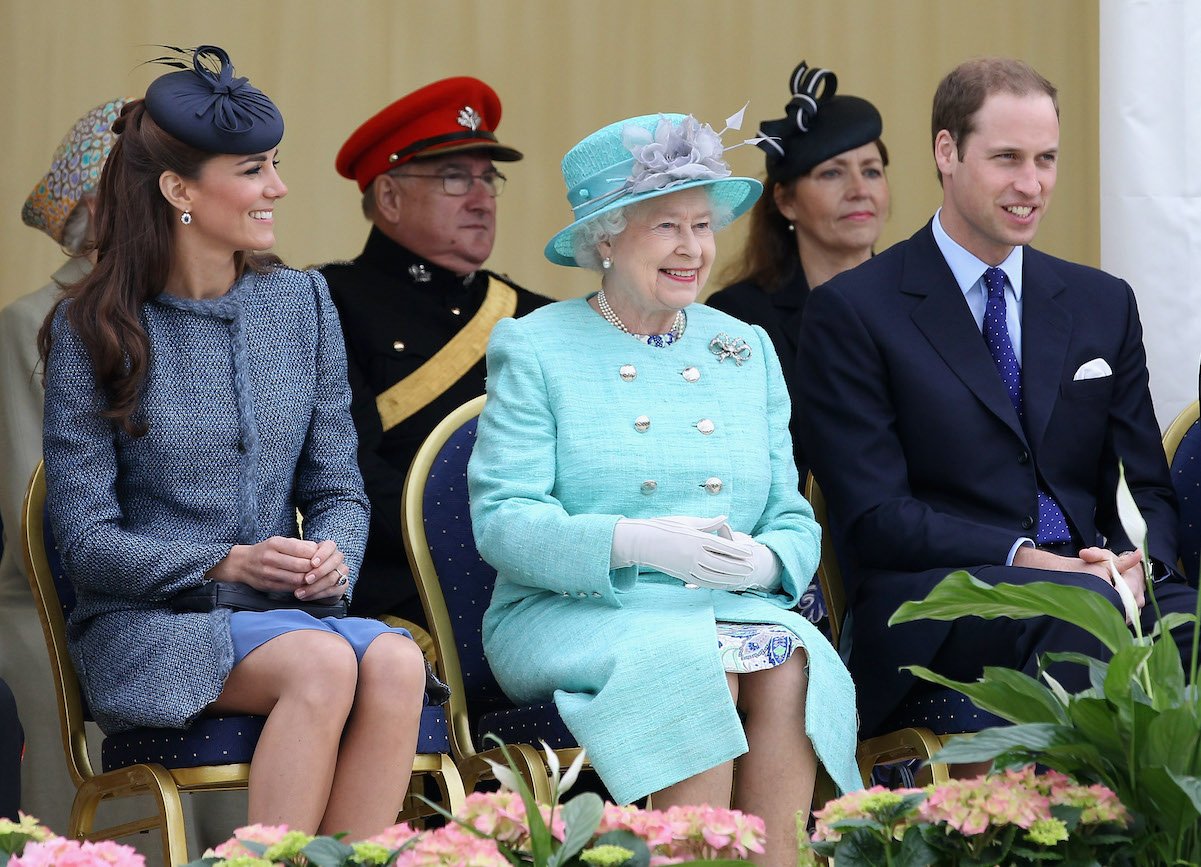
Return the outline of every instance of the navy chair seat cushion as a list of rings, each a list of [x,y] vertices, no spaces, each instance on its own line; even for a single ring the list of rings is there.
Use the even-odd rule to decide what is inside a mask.
[[[927,692],[910,696],[889,719],[881,731],[887,732],[909,727],[924,727],[939,735],[975,732],[996,726],[1008,726],[1009,722],[991,713],[976,707],[970,699],[960,693],[950,689],[933,689]]]
[[[1194,422],[1180,442],[1173,457],[1171,468],[1171,480],[1179,502],[1180,520],[1178,534],[1179,554],[1189,583],[1197,587],[1201,557],[1201,422]]]
[[[523,743],[537,745],[540,740],[545,742],[553,749],[573,748],[578,746],[578,742],[561,718],[553,702],[509,708],[483,714],[477,722],[476,742],[484,748],[490,748],[492,744],[483,740],[484,735],[490,733],[499,737],[506,743]]]
[[[200,717],[189,729],[155,728],[141,728],[106,737],[102,746],[102,766],[105,772],[140,763],[159,764],[169,769],[250,762],[266,717],[257,716],[227,716],[223,717]]]
[[[107,772],[140,763],[159,764],[169,769],[250,762],[266,718],[259,716],[200,717],[186,730],[166,728],[141,728],[106,737],[102,746],[102,768]],[[442,707],[425,707],[422,713],[417,746],[418,754],[449,753],[449,738],[445,715]]]

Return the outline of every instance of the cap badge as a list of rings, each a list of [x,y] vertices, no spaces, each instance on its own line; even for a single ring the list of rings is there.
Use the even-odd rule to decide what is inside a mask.
[[[431,281],[432,275],[424,265],[420,264],[412,264],[408,270],[410,275],[415,282],[420,283],[427,283]]]
[[[470,106],[464,106],[458,114],[457,123],[466,128],[473,131],[478,129],[482,123],[482,119],[476,110]]]

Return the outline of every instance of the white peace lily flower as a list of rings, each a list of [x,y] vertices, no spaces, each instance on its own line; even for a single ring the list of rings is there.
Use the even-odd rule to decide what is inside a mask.
[[[586,753],[582,748],[563,776],[560,789],[560,793],[565,793],[573,786],[577,779],[584,763],[586,760]]]
[[[1145,553],[1148,528],[1128,486],[1125,475],[1123,462],[1119,461],[1119,480],[1116,495],[1116,503],[1118,516],[1123,529],[1130,541]]]
[[[553,792],[557,792],[559,787],[561,765],[557,753],[543,740],[539,741],[543,749],[546,763],[550,772],[551,788]]]
[[[516,792],[520,790],[520,783],[516,774],[508,767],[489,759],[485,758],[496,780],[501,784],[502,788],[511,790]]]
[[[1127,623],[1133,624],[1137,637],[1142,638],[1140,617],[1138,607],[1132,592],[1124,579],[1115,567],[1113,559],[1109,559],[1107,562],[1114,586],[1121,598],[1125,611]]]

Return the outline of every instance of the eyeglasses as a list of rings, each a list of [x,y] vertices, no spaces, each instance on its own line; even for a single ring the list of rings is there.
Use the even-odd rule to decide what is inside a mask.
[[[489,195],[494,198],[500,195],[507,179],[503,174],[495,170],[491,170],[478,175],[462,171],[451,171],[439,174],[402,173],[396,172],[390,174],[395,177],[408,177],[441,180],[445,194],[452,196],[466,196],[470,191],[474,181],[479,180],[484,186]]]

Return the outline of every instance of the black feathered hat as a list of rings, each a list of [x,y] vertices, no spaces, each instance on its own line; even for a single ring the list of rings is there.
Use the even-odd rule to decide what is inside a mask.
[[[790,75],[791,101],[786,105],[786,117],[760,123],[760,134],[766,138],[756,144],[765,152],[768,178],[778,182],[787,181],[807,173],[816,165],[837,155],[877,140],[882,132],[882,118],[877,109],[867,100],[854,96],[836,95],[837,76],[829,69],[810,69],[803,60]]]

